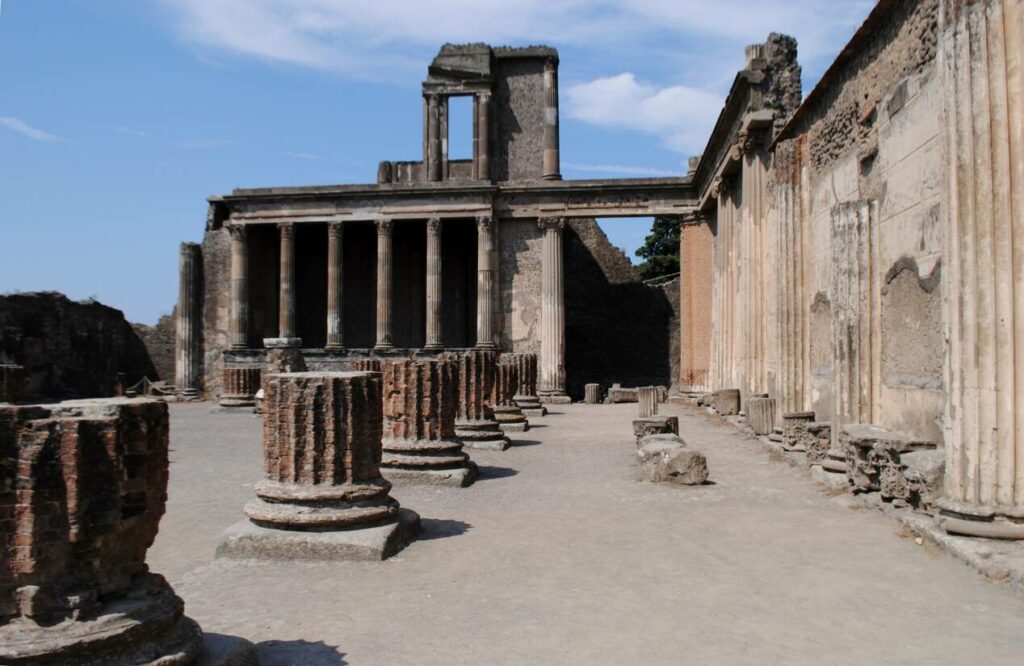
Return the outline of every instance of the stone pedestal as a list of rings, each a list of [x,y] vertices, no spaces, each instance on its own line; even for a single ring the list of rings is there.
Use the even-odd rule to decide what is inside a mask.
[[[815,420],[815,412],[811,411],[805,412],[790,412],[783,415],[783,423],[782,444],[784,449],[788,451],[800,452],[805,451],[803,439],[805,430],[807,425]]]
[[[546,415],[547,411],[537,395],[538,367],[538,359],[536,354],[524,353],[508,353],[501,356],[504,362],[511,363],[517,366],[519,378],[519,386],[517,394],[513,398],[514,402],[519,406],[527,417],[541,417]]]
[[[260,388],[261,369],[252,367],[230,367],[223,370],[223,392],[218,401],[219,405],[225,407],[254,407],[256,400],[256,395]]]
[[[466,447],[471,449],[504,450],[510,446],[510,441],[504,434],[494,417],[491,403],[494,395],[494,384],[496,380],[498,353],[494,351],[472,350],[445,356],[454,360],[458,367],[458,393],[459,397],[457,418],[455,426],[456,435]]]
[[[381,470],[384,477],[391,482],[400,483],[465,487],[472,483],[476,475],[476,466],[463,451],[463,445],[455,435],[455,420],[457,409],[457,366],[446,360],[403,360],[382,361],[383,381],[383,450]]]
[[[415,531],[419,519],[411,512],[400,515],[398,502],[390,497],[391,484],[381,476],[382,438],[382,407],[381,376],[376,373],[306,373],[269,374],[264,380],[265,410],[263,441],[265,479],[256,485],[256,498],[243,507],[247,519],[225,531],[216,555],[241,559],[352,559],[383,560],[401,549]]]
[[[773,433],[775,426],[775,413],[776,405],[774,399],[769,398],[767,394],[751,395],[747,400],[746,409],[746,419],[748,424],[752,429],[756,435],[769,435]]]
[[[737,415],[740,410],[740,393],[738,389],[724,389],[714,392],[713,405],[718,413],[723,416],[728,416]]]
[[[19,365],[8,364],[6,365],[0,365],[0,403],[11,403],[18,402],[24,394],[25,378],[24,367]]]
[[[600,404],[601,399],[600,394],[600,385],[598,384],[591,383],[584,386],[585,396],[583,401],[587,404]]]
[[[183,615],[183,604],[162,576],[150,573],[145,563],[146,552],[155,537],[166,500],[168,460],[168,411],[165,402],[119,398],[38,406],[0,406],[0,516],[0,603],[0,664],[64,665],[192,664],[201,649],[202,633],[196,623]]]
[[[657,415],[658,411],[658,391],[656,387],[640,387],[637,392],[639,408],[639,417],[644,418]]]

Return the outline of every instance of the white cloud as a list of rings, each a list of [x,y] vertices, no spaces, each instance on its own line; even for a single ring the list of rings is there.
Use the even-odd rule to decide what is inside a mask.
[[[127,135],[134,136],[142,138],[146,138],[152,135],[148,132],[120,125],[116,125],[112,128],[116,131]]]
[[[0,116],[0,125],[5,127],[35,141],[46,142],[57,142],[65,140],[58,136],[33,127],[21,120],[13,117]]]
[[[680,177],[684,175],[681,171],[674,171],[656,168],[639,166],[594,164],[562,163],[562,170],[588,172],[659,177],[659,176],[672,177]]]
[[[666,147],[686,155],[699,154],[722,108],[723,98],[719,93],[681,85],[659,87],[638,81],[633,73],[624,73],[569,86],[566,92],[566,112],[569,117],[603,127],[631,129],[663,137]]]

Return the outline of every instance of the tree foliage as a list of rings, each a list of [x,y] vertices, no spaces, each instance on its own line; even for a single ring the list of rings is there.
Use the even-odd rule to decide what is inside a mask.
[[[680,227],[678,219],[672,217],[660,216],[655,218],[651,233],[646,237],[644,245],[636,251],[636,255],[644,260],[638,268],[642,278],[647,280],[679,273]]]

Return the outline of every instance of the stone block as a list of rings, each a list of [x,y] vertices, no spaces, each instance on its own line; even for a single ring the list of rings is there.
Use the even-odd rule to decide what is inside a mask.
[[[808,465],[821,465],[826,458],[831,445],[831,423],[811,421],[805,423],[799,434],[798,447],[806,452]]]
[[[659,398],[657,387],[650,386],[648,387],[641,387],[637,389],[639,412],[639,417],[644,418],[657,415],[658,411]]]
[[[0,521],[0,664],[81,664],[192,663],[200,651],[203,635],[196,624],[183,615],[183,605],[162,576],[150,573],[144,559],[165,509],[168,470],[168,409],[162,401],[122,398],[75,401],[42,406],[0,406],[0,514],[9,517]]]
[[[615,385],[607,393],[606,402],[610,404],[633,403],[638,402],[638,389],[634,388],[625,388]]]
[[[636,441],[638,447],[641,441],[649,435],[664,434],[679,435],[678,417],[674,416],[653,416],[633,420],[633,429]]]
[[[723,389],[714,392],[713,406],[718,413],[723,416],[733,416],[739,414],[740,408],[740,393],[738,389]]]
[[[683,485],[701,485],[708,480],[708,470],[706,457],[698,451],[688,448],[682,439],[674,435],[652,435],[642,440],[637,452],[638,466],[638,477],[639,481],[656,482],[668,482]]]
[[[585,397],[583,401],[587,404],[599,404],[601,400],[600,395],[600,384],[590,383],[584,386]]]
[[[265,478],[255,485],[256,496],[242,510],[254,526],[243,529],[241,524],[228,529],[218,550],[218,556],[248,558],[265,556],[274,559],[282,552],[293,548],[312,557],[321,552],[324,558],[360,557],[380,546],[381,557],[387,557],[412,537],[413,524],[406,529],[399,526],[399,503],[390,496],[391,485],[381,474],[383,419],[382,379],[380,373],[358,372],[328,373],[305,372],[268,375],[264,381],[263,451]],[[391,536],[381,539],[374,536],[385,533]]]
[[[748,398],[746,405],[746,421],[756,435],[769,435],[773,433],[775,426],[775,414],[776,404],[774,399],[770,398],[765,394],[753,395]]]
[[[849,481],[854,492],[880,492],[883,500],[891,501],[900,500],[910,503],[916,503],[920,497],[911,490],[911,484],[906,475],[906,466],[902,461],[902,457],[913,452],[933,451],[937,448],[934,442],[916,439],[878,426],[866,424],[848,424],[841,429],[839,444],[846,458]],[[914,461],[925,464],[918,472],[926,472],[928,458]],[[919,477],[918,482],[929,483]]]
[[[815,420],[815,414],[812,410],[805,412],[791,412],[783,415],[782,434],[782,440],[783,448],[788,451],[805,451],[804,444],[804,434],[807,425]]]

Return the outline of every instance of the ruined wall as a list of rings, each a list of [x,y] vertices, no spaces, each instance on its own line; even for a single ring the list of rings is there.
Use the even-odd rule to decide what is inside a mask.
[[[0,363],[25,366],[25,400],[104,397],[114,395],[117,373],[124,372],[131,385],[145,377],[155,378],[156,372],[143,343],[120,311],[93,301],[73,302],[61,293],[44,293],[0,295]]]
[[[941,272],[941,89],[935,66],[935,36],[938,2],[892,4],[884,29],[875,32],[821,97],[822,109],[807,114],[799,133],[805,137],[800,162],[804,219],[803,258],[808,281],[805,294],[812,306],[810,337],[812,348],[811,404],[820,418],[832,417],[840,422],[867,421],[918,437],[939,440],[943,402],[942,361],[945,351],[938,278]],[[822,317],[825,298],[830,304],[828,315]],[[826,366],[839,372],[826,378]],[[860,349],[849,347],[852,335]],[[830,345],[830,357],[823,352]]]
[[[542,59],[530,58],[502,58],[497,61],[495,97],[492,107],[498,115],[496,150],[492,167],[494,178],[499,181],[540,179],[543,175],[544,95],[544,63]]]
[[[155,369],[155,376],[149,378],[153,380],[162,380],[173,384],[175,377],[175,354],[176,332],[175,314],[163,315],[154,326],[136,323],[132,323],[132,328],[144,344]]]
[[[535,220],[508,219],[500,221],[498,237],[499,263],[499,306],[500,320],[498,328],[499,344],[503,350],[519,353],[540,353],[541,308],[542,232]]]

